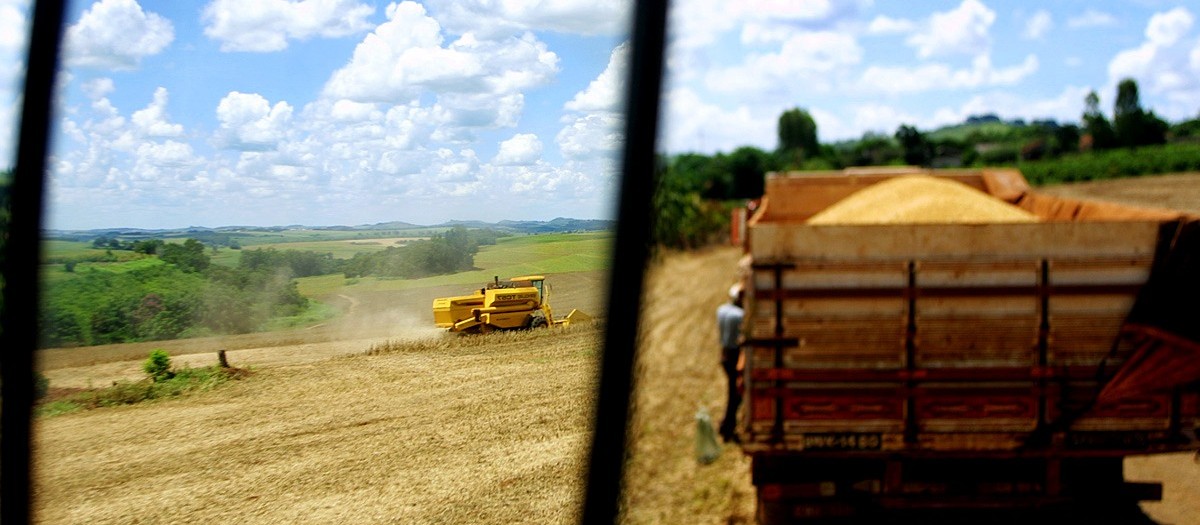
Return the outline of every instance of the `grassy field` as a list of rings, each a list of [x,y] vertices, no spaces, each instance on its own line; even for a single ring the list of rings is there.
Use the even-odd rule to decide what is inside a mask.
[[[304,296],[317,298],[348,290],[359,292],[398,290],[450,285],[475,285],[490,280],[495,276],[505,278],[526,274],[549,274],[603,270],[609,268],[613,234],[606,232],[550,234],[506,237],[499,239],[496,245],[481,247],[475,258],[476,270],[419,279],[389,279],[369,278],[347,279],[340,275],[317,276],[298,279],[298,288]]]
[[[424,227],[414,229],[366,231],[312,230],[298,229],[273,232],[232,232],[231,236],[244,246],[272,245],[294,243],[362,240],[368,240],[384,238],[413,237],[427,237],[435,233],[442,233],[450,228]]]
[[[473,282],[491,277],[490,272],[499,271],[501,276],[534,273],[552,273],[606,269],[612,236],[609,232],[520,235],[501,238],[495,246],[483,246],[476,258],[476,266],[481,272],[467,272],[468,277],[443,281],[438,277],[416,283],[416,287],[440,284]],[[406,241],[428,237],[402,236],[370,237],[368,232],[333,232],[306,230],[258,234],[246,242],[239,241],[244,249],[265,249],[306,251],[332,254],[337,259],[350,259],[357,253],[370,253],[382,251],[391,246],[400,246]],[[106,250],[92,248],[90,243],[54,240],[43,242],[44,259],[52,260],[95,258],[106,255]],[[242,251],[220,247],[216,252],[208,251],[212,263],[227,266],[237,266]],[[327,276],[309,278],[314,284],[301,284],[302,288],[314,292],[310,296],[328,292],[336,279]],[[44,267],[43,276],[49,279],[69,278],[60,262]],[[146,256],[128,251],[117,250],[110,253],[120,262],[135,260]],[[80,263],[77,270],[88,266],[105,267],[112,263]],[[407,288],[390,282],[379,289]],[[182,242],[182,239],[170,239],[165,242]],[[422,233],[434,231],[426,228]]]
[[[105,256],[110,252],[105,249],[93,248],[91,243],[87,242],[64,241],[60,240],[47,240],[42,242],[43,259],[56,261],[93,259]],[[112,250],[111,253],[118,261],[131,260],[143,257],[144,255],[125,250]]]
[[[138,258],[125,259],[120,262],[81,262],[74,265],[73,272],[67,272],[65,264],[46,264],[41,266],[40,278],[43,284],[49,284],[71,279],[81,273],[93,270],[105,271],[120,273],[164,264],[160,259],[148,257],[138,254]]]
[[[244,248],[272,248],[334,253],[337,258],[349,258],[358,252],[380,251],[400,239],[428,238],[432,234],[444,232],[450,228],[422,228],[407,230],[352,231],[318,230],[247,231],[228,232],[228,239],[236,242]],[[42,244],[44,259],[59,261],[70,259],[77,260],[100,257],[106,255],[106,250],[93,248],[91,242],[59,240],[45,240]],[[213,263],[231,266],[236,265],[239,251],[221,247],[213,257]],[[125,250],[112,250],[112,254],[120,260],[136,258],[141,255]],[[173,236],[162,240],[169,243],[183,243],[187,236]]]
[[[369,253],[382,251],[391,246],[400,246],[407,241],[424,237],[398,237],[360,238],[356,237],[351,239],[290,241],[247,245],[243,244],[240,251],[227,248],[219,249],[217,253],[212,254],[212,263],[227,266],[236,266],[240,260],[241,250],[271,249],[281,251],[290,250],[320,253],[331,253],[336,259],[349,259],[358,253]]]
[[[612,233],[590,233],[525,235],[500,238],[495,245],[482,246],[475,258],[475,271],[419,279],[345,278],[341,273],[297,279],[297,290],[306,297],[318,300],[300,314],[290,317],[274,318],[259,330],[272,331],[314,327],[336,317],[367,295],[442,288],[438,296],[462,294],[497,275],[506,278],[524,274],[548,274],[554,303],[570,308],[583,307],[594,316],[600,312],[593,300],[572,304],[579,295],[579,286],[605,285],[596,276],[608,269]],[[116,252],[139,258],[117,262],[73,262],[73,271],[68,273],[66,263],[43,264],[41,278],[44,285],[55,285],[95,271],[121,273],[164,264],[159,258],[126,251]],[[306,241],[271,245],[272,249],[323,252],[338,250],[338,255],[346,257],[361,251],[379,251],[405,240],[397,237],[332,241]],[[84,254],[94,251],[85,242],[48,241],[46,252],[61,256]],[[224,248],[209,255],[215,264],[236,265],[243,251]],[[428,298],[423,298],[410,316],[424,320],[428,313]],[[386,300],[383,309],[391,309]]]
[[[265,249],[307,251],[321,253],[332,253],[334,258],[349,259],[358,253],[382,251],[390,246],[400,246],[409,241],[427,238],[428,237],[383,237],[381,238],[360,238],[337,240],[301,241],[245,247],[242,249]]]

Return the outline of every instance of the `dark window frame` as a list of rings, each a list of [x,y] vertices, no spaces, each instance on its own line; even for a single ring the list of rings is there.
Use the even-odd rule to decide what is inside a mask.
[[[632,49],[626,94],[624,145],[621,182],[617,210],[617,232],[609,281],[608,316],[598,391],[582,523],[614,523],[618,516],[639,309],[649,235],[650,205],[656,183],[654,171],[666,25],[667,1],[640,1],[635,3],[631,35]],[[8,195],[10,218],[3,255],[4,307],[0,315],[0,370],[2,405],[0,417],[0,486],[4,498],[0,509],[0,523],[29,523],[31,518],[31,423],[33,396],[33,358],[37,345],[38,287],[45,174],[53,96],[63,29],[65,0],[39,0],[34,5],[27,57],[17,158]]]

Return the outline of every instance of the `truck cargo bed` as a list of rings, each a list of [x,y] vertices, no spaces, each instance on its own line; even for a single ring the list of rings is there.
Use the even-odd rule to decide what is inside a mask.
[[[766,197],[748,223],[743,276],[748,291],[745,327],[745,399],[740,436],[747,452],[802,451],[812,454],[939,454],[962,452],[992,456],[1110,456],[1196,448],[1198,374],[1158,391],[1128,393],[1098,401],[1099,393],[1132,355],[1147,345],[1143,334],[1131,331],[1126,319],[1181,225],[1193,219],[1175,212],[1053,198],[1031,192],[1018,173],[1009,171],[935,173],[995,195],[1040,216],[1038,223],[809,225],[805,219],[857,190],[895,173],[776,175],[768,180]]]

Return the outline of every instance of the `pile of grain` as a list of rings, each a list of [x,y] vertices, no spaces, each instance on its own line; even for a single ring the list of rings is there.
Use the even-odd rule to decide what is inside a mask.
[[[1035,215],[962,183],[923,175],[908,175],[889,179],[858,191],[813,216],[807,222],[811,224],[890,224],[921,223],[999,223],[1034,222],[1038,220]]]

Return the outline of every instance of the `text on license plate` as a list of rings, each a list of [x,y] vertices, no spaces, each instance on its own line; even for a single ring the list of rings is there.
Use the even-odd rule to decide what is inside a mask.
[[[813,434],[803,434],[802,441],[803,449],[810,450],[880,450],[882,443],[881,433],[821,433]]]

